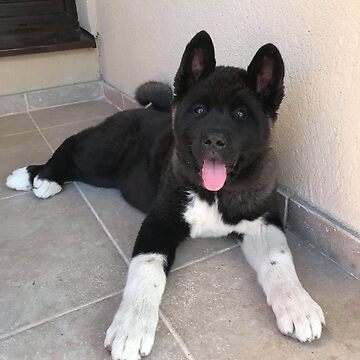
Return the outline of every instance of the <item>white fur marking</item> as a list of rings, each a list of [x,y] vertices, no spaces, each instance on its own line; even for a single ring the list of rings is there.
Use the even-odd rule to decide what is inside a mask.
[[[27,167],[23,167],[13,171],[12,174],[7,177],[6,183],[7,187],[8,187],[15,190],[24,191],[31,190],[32,186],[30,180],[29,174],[27,170]]]
[[[272,225],[267,225],[263,223],[258,229],[257,233],[249,235],[245,235],[242,244],[242,248],[245,256],[250,264],[257,272],[259,282],[263,289],[266,295],[268,303],[272,308],[276,317],[278,327],[281,333],[295,338],[302,342],[311,341],[320,338],[321,334],[322,326],[325,322],[323,311],[320,306],[316,303],[302,286],[298,278],[293,262],[291,253],[284,234],[281,230]]]
[[[250,221],[244,220],[235,225],[227,224],[223,222],[221,214],[218,209],[218,202],[217,197],[214,204],[210,205],[205,201],[200,199],[195,193],[189,191],[189,202],[183,215],[184,219],[190,225],[190,235],[192,238],[201,237],[219,237],[228,235],[232,232],[245,233],[252,233],[257,230],[262,221],[261,219]]]
[[[158,313],[162,295],[164,291],[166,282],[166,276],[164,271],[165,257],[159,254],[143,254],[132,258],[129,269],[126,286],[124,291],[122,301],[110,327],[107,330],[104,346],[111,351],[113,360],[137,360],[149,354],[153,346],[158,319]]]
[[[59,193],[62,189],[62,188],[58,183],[44,179],[40,179],[37,175],[34,179],[33,184],[33,191],[35,195],[39,198],[41,198],[45,199],[55,195],[55,194]]]

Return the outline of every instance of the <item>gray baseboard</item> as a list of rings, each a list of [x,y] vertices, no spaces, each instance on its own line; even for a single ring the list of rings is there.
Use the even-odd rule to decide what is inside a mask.
[[[0,116],[10,115],[24,112],[31,111],[73,103],[89,101],[104,97],[103,81],[92,81],[88,82],[64,86],[47,89],[32,91],[20,94],[0,96]]]
[[[63,86],[47,89],[37,90],[19,94],[0,96],[0,117],[10,115],[21,113],[28,111],[32,111],[69,104],[89,101],[102,98],[110,102],[120,110],[126,110],[140,107],[135,100],[118,90],[114,87],[102,81],[93,81],[89,82]]]
[[[286,225],[289,230],[297,234],[309,244],[320,251],[336,263],[355,278],[360,279],[360,235],[355,233],[342,224],[317,209],[313,208],[305,202],[295,197],[287,199],[287,220]]]
[[[10,95],[0,96],[0,116],[4,116],[9,115],[26,112],[27,110],[27,106],[25,96],[25,94],[13,94],[15,95]]]

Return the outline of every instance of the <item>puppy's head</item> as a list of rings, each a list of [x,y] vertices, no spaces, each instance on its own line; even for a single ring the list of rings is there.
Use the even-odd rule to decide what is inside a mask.
[[[214,47],[211,38],[205,31],[200,31],[187,45],[174,81],[173,126],[178,164],[185,175],[192,183],[199,184],[210,191],[216,191],[228,186],[241,177],[241,173],[248,167],[267,149],[272,125],[276,118],[276,114],[284,94],[283,84],[284,66],[280,53],[274,45],[268,44],[260,48],[246,70],[233,67],[216,67]]]

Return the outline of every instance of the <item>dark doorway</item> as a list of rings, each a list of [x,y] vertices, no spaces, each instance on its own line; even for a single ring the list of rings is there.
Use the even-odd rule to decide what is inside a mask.
[[[0,56],[35,53],[79,48],[96,47],[94,38],[91,34],[80,28],[77,15],[75,0],[0,0]]]

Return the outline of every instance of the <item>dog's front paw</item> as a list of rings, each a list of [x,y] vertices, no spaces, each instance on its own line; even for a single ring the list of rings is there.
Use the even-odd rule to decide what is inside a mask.
[[[141,358],[141,356],[147,356],[151,351],[154,341],[156,328],[158,320],[158,316],[157,311],[151,310],[145,311],[137,309],[131,307],[121,306],[106,334],[104,345],[108,351],[111,351],[112,359],[115,360],[137,360]]]
[[[302,342],[312,341],[320,338],[322,329],[322,324],[325,324],[324,314],[321,308],[311,297],[300,284],[288,286],[286,285],[280,286],[274,290],[268,300],[269,305],[271,305],[276,317],[278,327],[281,333],[288,336],[292,336]]]

